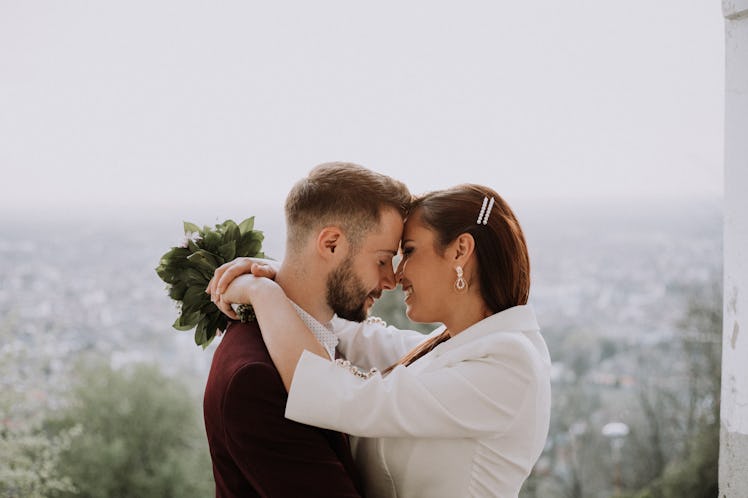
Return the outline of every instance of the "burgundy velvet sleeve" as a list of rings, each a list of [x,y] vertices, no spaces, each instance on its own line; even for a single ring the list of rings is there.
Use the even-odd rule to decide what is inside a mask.
[[[260,363],[252,363],[241,368],[232,378],[225,396],[223,410],[228,450],[246,478],[262,496],[273,498],[278,497],[360,497],[353,482],[327,440],[324,432],[289,420],[284,417],[286,396],[278,393],[280,378],[277,372],[271,366]]]

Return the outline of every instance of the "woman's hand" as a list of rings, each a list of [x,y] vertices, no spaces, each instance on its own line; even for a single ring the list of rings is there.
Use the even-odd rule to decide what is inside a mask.
[[[258,277],[275,278],[279,265],[277,261],[259,258],[240,257],[222,265],[216,269],[206,289],[206,293],[211,294],[211,300],[218,305],[220,299],[220,295],[224,293],[234,279],[241,275],[252,274]]]
[[[232,319],[239,319],[232,306],[232,304],[253,304],[260,298],[262,293],[282,292],[279,286],[272,280],[262,277],[256,277],[250,274],[244,274],[233,279],[224,292],[218,295],[218,298],[214,302],[221,311]]]

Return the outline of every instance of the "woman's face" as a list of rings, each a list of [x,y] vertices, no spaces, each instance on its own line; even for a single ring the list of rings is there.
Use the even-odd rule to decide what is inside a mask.
[[[436,247],[436,233],[422,223],[420,214],[416,211],[406,221],[401,244],[402,258],[396,273],[405,295],[406,314],[412,321],[425,323],[444,322],[450,306],[450,301],[454,296],[452,286],[457,276],[453,266],[444,255],[438,253]]]

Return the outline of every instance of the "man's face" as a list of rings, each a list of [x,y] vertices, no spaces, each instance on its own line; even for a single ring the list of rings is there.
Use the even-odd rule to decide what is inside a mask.
[[[349,254],[339,266],[329,274],[327,281],[327,303],[340,318],[362,322],[367,316],[369,310],[384,289],[392,289],[396,285],[391,259],[396,255],[403,228],[403,220],[395,210],[389,208],[382,211],[379,226],[365,235],[355,254]]]

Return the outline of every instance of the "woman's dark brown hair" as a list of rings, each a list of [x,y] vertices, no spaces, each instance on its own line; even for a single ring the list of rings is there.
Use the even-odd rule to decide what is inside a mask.
[[[528,302],[530,287],[530,265],[528,252],[523,232],[511,208],[495,191],[487,187],[473,184],[465,184],[448,189],[428,193],[415,199],[409,208],[410,216],[418,215],[421,222],[436,234],[436,252],[442,255],[450,243],[463,233],[471,234],[475,242],[475,252],[477,263],[474,274],[477,281],[470,284],[479,286],[481,295],[487,307],[494,313]],[[447,331],[424,342],[383,373],[388,372],[397,365],[409,365],[449,338]],[[486,224],[477,222],[485,199],[495,199]]]

